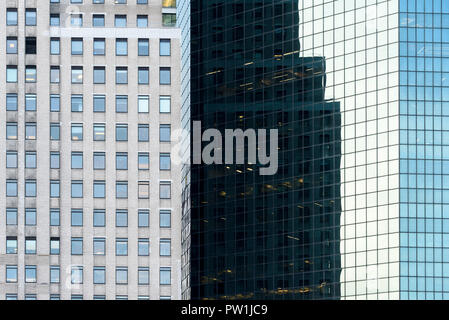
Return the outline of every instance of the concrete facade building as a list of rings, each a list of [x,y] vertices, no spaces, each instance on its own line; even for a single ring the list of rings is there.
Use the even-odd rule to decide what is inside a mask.
[[[62,299],[180,299],[181,168],[171,155],[180,123],[180,32],[176,27],[176,1],[146,0],[7,0],[0,3],[0,136],[0,299]]]

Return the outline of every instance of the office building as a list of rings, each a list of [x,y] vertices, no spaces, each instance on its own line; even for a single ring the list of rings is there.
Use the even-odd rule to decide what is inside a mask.
[[[176,27],[176,1],[160,0],[7,0],[0,3],[0,130],[0,299],[76,300],[107,299],[180,299],[180,273],[181,180],[180,167],[172,158],[173,137],[180,124],[180,32]]]

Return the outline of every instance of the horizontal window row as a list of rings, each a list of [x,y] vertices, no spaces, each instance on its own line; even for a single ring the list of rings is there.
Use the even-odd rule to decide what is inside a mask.
[[[119,38],[115,40],[115,54],[118,56],[124,56],[128,55],[128,38]],[[94,38],[93,43],[93,55],[106,55],[106,39],[102,38]],[[6,39],[6,54],[18,54],[18,37],[12,36],[8,36]],[[83,38],[71,38],[71,55],[82,55],[84,51],[83,48]],[[25,54],[37,54],[37,42],[36,37],[25,37]],[[137,52],[139,56],[149,56],[149,39],[138,39],[138,43]],[[160,39],[160,47],[159,52],[160,56],[171,56],[171,43],[170,39]],[[60,55],[61,51],[61,47],[60,38],[52,37],[50,40],[50,54],[55,55]]]
[[[71,284],[84,284],[84,266],[72,266],[70,270]],[[106,266],[93,266],[93,284],[106,284]],[[37,273],[38,266],[34,265],[26,265],[24,277],[25,283],[38,283]],[[137,272],[137,280],[139,285],[150,285],[150,271],[148,267],[138,267]],[[128,284],[128,267],[124,266],[115,268],[115,278],[116,284]],[[18,265],[6,265],[6,283],[18,283]],[[171,267],[160,267],[159,276],[159,285],[171,285]],[[53,265],[55,266],[50,266],[50,283],[60,283],[61,279],[61,271],[60,266]]]
[[[84,81],[83,70],[83,66],[71,66],[71,84],[82,84]],[[128,67],[115,67],[115,84],[128,84]],[[106,68],[102,66],[100,67],[94,67],[93,72],[93,84],[106,84]],[[159,85],[171,85],[171,67],[160,67],[159,72]],[[17,65],[8,65],[6,68],[6,81],[9,83],[14,83],[18,82],[18,69]],[[37,82],[37,67],[28,65],[25,68],[25,83],[33,83]],[[149,84],[149,67],[138,67],[138,84]],[[60,66],[50,66],[50,83],[60,83],[61,79],[60,74]]]
[[[71,180],[71,198],[82,198],[87,197],[84,190],[84,184],[82,180]],[[37,180],[27,179],[24,183],[24,197],[37,197],[38,195]],[[102,180],[95,180],[93,183],[93,198],[106,198],[106,181]],[[150,185],[149,181],[137,181],[137,195],[139,199],[150,199]],[[116,181],[115,196],[116,199],[128,199],[128,181]],[[18,180],[14,179],[6,179],[6,197],[18,197]],[[171,182],[167,181],[161,181],[159,184],[159,199],[171,199]],[[61,198],[61,180],[50,180],[50,190],[49,192],[50,198]]]
[[[106,95],[98,94],[94,94],[93,97],[92,106],[93,112],[106,112],[107,104],[106,99]],[[129,99],[127,95],[115,95],[115,112],[120,113],[128,113],[129,104],[128,101]],[[84,108],[84,100],[82,94],[73,94],[70,99],[71,112],[83,112]],[[146,95],[139,95],[137,98],[137,109],[138,113],[149,113],[150,109],[150,96]],[[15,93],[6,93],[6,111],[18,111],[18,95]],[[34,93],[25,94],[25,111],[36,111],[38,106],[37,103],[37,95]],[[171,113],[171,96],[159,96],[159,113]],[[57,94],[52,94],[50,97],[50,112],[61,112],[61,97]]]
[[[118,256],[128,256],[128,238],[117,238],[115,242],[115,254]],[[93,255],[106,255],[106,238],[93,238]],[[138,241],[137,252],[139,256],[150,256],[150,242],[148,238],[139,238]],[[37,237],[25,237],[24,254],[37,254]],[[83,238],[72,237],[71,240],[71,255],[83,255]],[[6,239],[6,254],[18,254],[18,238],[13,236],[8,236]],[[159,246],[159,256],[171,256],[171,239],[160,239]],[[60,238],[56,237],[50,237],[50,255],[58,255],[61,253],[60,248]]]
[[[93,227],[106,227],[107,216],[106,209],[94,209],[92,212],[92,221]],[[137,212],[137,223],[139,228],[148,228],[150,225],[150,212],[146,209],[139,209]],[[35,208],[25,208],[24,217],[24,222],[26,226],[37,226],[37,220],[38,210]],[[117,209],[115,216],[115,227],[128,227],[128,210],[124,209]],[[159,210],[159,228],[171,228],[171,210]],[[6,208],[6,225],[11,226],[18,225],[18,208]],[[82,209],[71,209],[71,226],[83,226],[84,214]],[[49,211],[49,220],[50,226],[61,226],[61,218],[60,209],[54,208]]]
[[[15,293],[6,293],[5,298],[5,300],[18,300],[18,295]],[[25,294],[24,299],[25,300],[37,300],[37,295],[35,294]],[[61,300],[61,298],[59,294],[50,294],[49,300]],[[73,294],[71,296],[71,300],[82,300],[84,299],[83,295],[79,295]],[[106,300],[106,296],[104,295],[94,295],[92,299],[93,300]],[[128,296],[126,295],[116,295],[114,300],[128,300]],[[149,296],[138,295],[137,300],[150,300]],[[160,296],[160,300],[171,300],[171,296]]]
[[[82,123],[72,123],[70,129],[71,141],[84,141],[84,127]],[[93,126],[93,141],[106,141],[106,123],[95,123]],[[115,141],[120,142],[128,141],[128,124],[116,124],[115,129]],[[18,122],[6,122],[6,140],[18,140]],[[138,142],[150,142],[149,128],[149,124],[138,124],[137,133]],[[25,140],[37,140],[37,123],[26,122],[25,125],[25,131],[24,136]],[[61,140],[61,123],[50,123],[50,140],[55,141]],[[160,125],[160,135],[159,140],[162,142],[171,142],[171,129],[170,125]]]

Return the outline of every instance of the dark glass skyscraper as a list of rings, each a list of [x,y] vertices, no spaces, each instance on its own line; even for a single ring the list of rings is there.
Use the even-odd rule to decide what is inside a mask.
[[[189,117],[191,121],[201,121],[203,130],[215,128],[224,133],[225,129],[279,129],[279,169],[274,176],[260,176],[260,164],[247,161],[245,165],[216,164],[212,165],[193,165],[185,171],[183,235],[183,278],[184,298],[203,299],[340,299],[340,223],[341,207],[340,194],[341,126],[340,103],[324,98],[326,83],[326,59],[321,56],[302,58],[300,54],[298,0],[194,0],[189,2],[191,7],[190,23],[181,13],[181,21],[190,25],[191,35],[191,85],[189,109],[185,108],[185,119]],[[187,1],[181,1],[181,5],[188,9]]]

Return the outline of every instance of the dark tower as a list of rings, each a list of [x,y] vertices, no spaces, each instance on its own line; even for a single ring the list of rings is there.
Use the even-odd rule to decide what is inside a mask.
[[[185,220],[190,224],[189,245],[188,263],[183,272],[189,274],[191,299],[340,299],[340,189],[341,127],[340,106],[338,102],[325,100],[326,65],[324,57],[300,58],[298,0],[191,0],[191,94],[190,115],[191,121],[202,121],[203,130],[217,127],[222,133],[226,129],[279,129],[279,170],[274,176],[260,176],[259,164],[233,165],[192,165],[190,169],[190,209]]]

